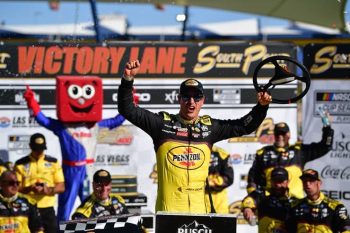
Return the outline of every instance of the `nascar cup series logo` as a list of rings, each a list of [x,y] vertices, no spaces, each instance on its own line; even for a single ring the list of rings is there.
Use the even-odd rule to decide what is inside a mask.
[[[197,169],[202,166],[205,160],[205,156],[203,151],[200,149],[196,147],[190,146],[192,147],[184,146],[180,146],[172,149],[167,153],[167,158],[170,163],[179,168],[192,170]]]
[[[197,221],[194,221],[188,225],[185,224],[179,228],[178,229],[177,233],[212,233],[212,229],[209,228],[203,224],[199,224]]]

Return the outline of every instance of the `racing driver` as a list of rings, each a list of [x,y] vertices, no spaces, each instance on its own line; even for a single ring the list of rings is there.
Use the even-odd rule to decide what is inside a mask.
[[[180,104],[180,109],[178,114],[170,114],[166,112],[153,113],[134,104],[132,95],[133,81],[140,68],[140,64],[138,60],[133,60],[126,63],[123,76],[118,91],[118,111],[128,120],[151,136],[156,154],[158,177],[158,188],[156,204],[156,211],[160,211],[190,213],[207,213],[207,208],[205,200],[205,185],[208,174],[211,150],[213,144],[218,141],[233,137],[236,137],[252,133],[261,123],[265,118],[272,96],[266,92],[261,92],[257,94],[257,98],[258,102],[248,114],[239,119],[231,120],[221,120],[212,118],[208,115],[202,116],[198,116],[205,99],[203,85],[198,81],[194,79],[188,79],[181,83],[178,99]]]

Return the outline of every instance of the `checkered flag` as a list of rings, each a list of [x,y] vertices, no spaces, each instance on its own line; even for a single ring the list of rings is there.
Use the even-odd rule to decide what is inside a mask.
[[[88,232],[90,231],[103,233],[104,232],[110,232],[112,231],[116,233],[138,233],[142,232],[141,221],[142,221],[141,216],[132,214],[127,214],[125,215],[113,216],[109,216],[97,218],[86,219],[82,219],[70,221],[60,223],[60,233],[71,233]]]

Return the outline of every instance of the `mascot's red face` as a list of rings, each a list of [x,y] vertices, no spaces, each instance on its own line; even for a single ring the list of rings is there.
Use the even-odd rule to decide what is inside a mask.
[[[57,92],[56,99],[57,115],[59,120],[63,122],[69,123],[80,122],[96,122],[101,120],[102,116],[103,93],[102,86],[102,81],[100,77],[94,76],[58,76],[56,80],[56,94]]]

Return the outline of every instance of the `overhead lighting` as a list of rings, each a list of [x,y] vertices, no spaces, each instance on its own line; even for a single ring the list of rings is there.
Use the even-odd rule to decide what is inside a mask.
[[[184,22],[186,19],[186,15],[184,14],[177,14],[176,17],[176,21],[179,22]]]

